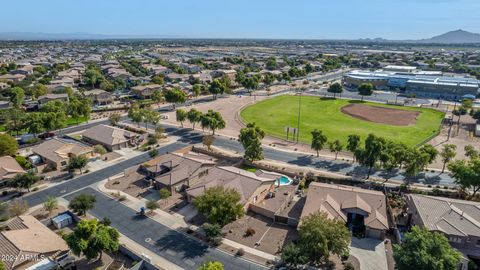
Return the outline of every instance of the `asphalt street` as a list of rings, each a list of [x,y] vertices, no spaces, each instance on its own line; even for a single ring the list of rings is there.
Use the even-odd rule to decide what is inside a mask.
[[[175,264],[185,269],[193,270],[198,268],[203,262],[210,261],[221,261],[224,265],[224,269],[235,270],[250,270],[265,269],[265,268],[249,261],[245,260],[240,257],[233,256],[213,248],[192,237],[169,228],[149,218],[137,216],[135,211],[113,199],[91,188],[87,188],[69,195],[64,198],[69,200],[80,194],[90,194],[96,196],[96,202],[95,206],[89,213],[99,219],[107,218],[111,220],[111,225],[117,229],[121,233],[137,243]]]

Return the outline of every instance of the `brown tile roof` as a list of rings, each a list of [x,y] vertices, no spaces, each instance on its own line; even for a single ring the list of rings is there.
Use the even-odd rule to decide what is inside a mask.
[[[17,162],[13,157],[7,156],[2,156],[4,157],[0,157],[0,180],[7,179],[12,179],[16,174],[25,172],[23,169]]]
[[[110,145],[111,146],[123,143],[129,141],[129,139],[133,137],[138,136],[138,134],[122,129],[102,124],[99,124],[88,129],[82,133],[82,136],[88,138],[92,139],[106,145]]]
[[[15,260],[5,260],[4,262],[9,269],[13,268],[24,263],[28,263],[28,256],[21,256],[24,255],[29,255],[33,256],[38,255],[51,255],[63,251],[68,251],[69,247],[64,240],[32,216],[19,216],[7,224],[7,230],[0,232],[0,255],[15,258]]]
[[[312,213],[319,211],[326,213],[328,217],[334,219],[339,218],[347,222],[347,209],[357,208],[362,210],[367,213],[365,220],[365,226],[377,229],[384,230],[389,228],[386,213],[386,200],[384,194],[381,192],[369,190],[349,186],[333,185],[314,182],[309,185],[306,201],[301,217],[305,217]]]
[[[90,147],[81,143],[72,141],[68,141],[57,138],[52,139],[48,140],[37,146],[33,147],[32,152],[52,161],[57,162],[69,159],[71,154],[77,156],[87,154],[94,150]]]
[[[215,166],[215,160],[209,156],[189,153],[184,154],[174,153],[170,153],[158,157],[143,164],[143,168],[152,173],[156,173],[165,169],[170,169],[171,170],[154,178],[156,181],[165,185],[174,185],[192,176],[204,166]]]
[[[258,176],[254,173],[234,167],[226,166],[224,167],[215,167],[208,170],[208,174],[204,178],[203,183],[187,189],[187,194],[193,197],[196,197],[202,195],[206,189],[217,186],[222,186],[226,188],[232,188],[238,191],[242,198],[242,202],[246,203],[261,184],[269,183],[273,185],[275,181],[274,179],[264,178]]]

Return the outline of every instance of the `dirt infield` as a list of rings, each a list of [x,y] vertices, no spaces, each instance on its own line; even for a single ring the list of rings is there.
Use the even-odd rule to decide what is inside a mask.
[[[356,118],[372,122],[391,125],[400,126],[406,126],[415,124],[418,116],[421,112],[417,111],[394,109],[360,104],[350,104],[341,108],[342,112]]]

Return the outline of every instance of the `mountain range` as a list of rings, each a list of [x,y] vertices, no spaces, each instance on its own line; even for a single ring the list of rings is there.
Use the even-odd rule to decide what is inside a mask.
[[[80,32],[76,33],[44,33],[22,32],[0,32],[0,40],[96,40],[119,39],[168,39],[185,38],[178,35],[110,35],[100,34],[84,33]],[[480,34],[466,31],[459,29],[460,30],[451,31],[440,35],[425,39],[413,40],[390,40],[381,38],[369,39],[364,39],[352,40],[354,41],[384,43],[396,42],[397,43],[430,44],[480,44]]]

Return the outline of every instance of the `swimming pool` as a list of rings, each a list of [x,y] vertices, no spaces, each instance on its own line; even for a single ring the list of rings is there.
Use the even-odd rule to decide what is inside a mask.
[[[293,181],[292,179],[286,176],[283,175],[279,178],[280,179],[275,181],[275,185],[278,186],[278,181],[280,181],[280,186],[286,185],[290,185]]]

